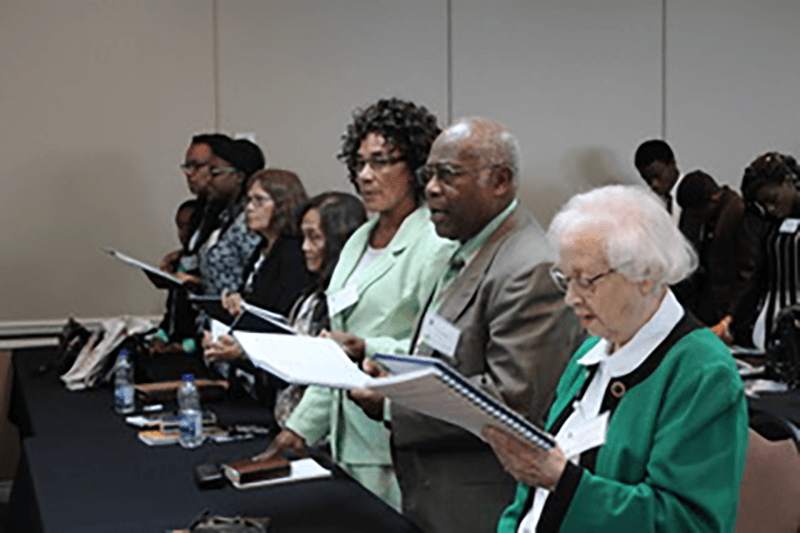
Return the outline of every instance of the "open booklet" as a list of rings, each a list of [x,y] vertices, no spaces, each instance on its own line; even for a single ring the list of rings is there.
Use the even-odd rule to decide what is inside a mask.
[[[241,311],[239,316],[231,323],[231,328],[236,330],[260,333],[293,334],[297,333],[288,323],[287,318],[281,315],[248,303],[242,300],[240,304]]]
[[[151,265],[144,263],[113,249],[106,249],[107,253],[125,263],[141,269],[154,285],[159,288],[168,288],[172,289],[179,288],[185,288],[186,284],[185,280],[183,280],[173,275],[163,271]]]
[[[241,312],[237,317],[231,316],[223,306],[219,296],[201,296],[189,295],[189,301],[208,315],[212,320],[212,326],[215,322],[219,328],[220,323],[226,327],[225,332],[232,329],[260,333],[296,334],[295,330],[288,323],[284,316],[242,301],[240,303]]]
[[[473,385],[464,377],[440,360],[426,357],[377,354],[374,358],[394,373],[386,377],[370,377],[359,369],[333,339],[241,332],[234,332],[234,336],[254,364],[290,383],[318,385],[343,389],[361,388],[373,390],[399,404],[427,415],[460,426],[478,436],[485,425],[497,426],[546,450],[555,446],[555,439],[491,396]]]

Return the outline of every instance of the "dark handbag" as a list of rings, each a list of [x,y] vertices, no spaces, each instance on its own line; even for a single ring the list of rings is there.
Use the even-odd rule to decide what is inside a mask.
[[[202,519],[194,524],[189,531],[193,533],[268,533],[270,530],[270,518],[261,517],[263,518],[225,517],[216,516]]]
[[[776,318],[773,334],[766,345],[766,367],[769,375],[778,381],[786,382],[790,388],[800,387],[800,303],[782,308]]]
[[[81,350],[86,344],[91,336],[91,332],[72,318],[69,318],[67,323],[64,327],[59,335],[59,345],[55,361],[53,365],[59,375],[66,373],[72,366]]]

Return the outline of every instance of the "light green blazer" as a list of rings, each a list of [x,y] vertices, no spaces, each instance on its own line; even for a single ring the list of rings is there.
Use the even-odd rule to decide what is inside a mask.
[[[457,244],[437,236],[427,208],[420,207],[407,217],[385,251],[362,271],[357,285],[358,301],[349,307],[331,316],[331,330],[349,332],[365,340],[367,356],[377,353],[408,353],[415,324],[439,274]],[[370,420],[357,405],[347,398],[344,391],[311,386],[287,422],[287,427],[300,434],[309,442],[316,442],[329,434],[334,459],[343,465],[392,465],[388,432],[383,423]],[[326,293],[334,294],[342,289],[353,272],[367,246],[369,236],[377,221],[377,217],[362,225],[345,244]]]

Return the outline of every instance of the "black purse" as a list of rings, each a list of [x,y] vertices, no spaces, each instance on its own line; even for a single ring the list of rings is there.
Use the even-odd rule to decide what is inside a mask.
[[[768,374],[775,380],[787,383],[791,389],[800,387],[800,303],[782,308],[776,318],[773,334],[767,344],[766,349],[766,366]]]
[[[69,318],[67,323],[64,327],[59,335],[59,345],[53,366],[59,375],[66,373],[73,365],[77,357],[91,336],[91,332],[86,328],[72,318]]]

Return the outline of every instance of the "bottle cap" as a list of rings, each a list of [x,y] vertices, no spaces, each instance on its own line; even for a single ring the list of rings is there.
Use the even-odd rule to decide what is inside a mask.
[[[130,357],[130,351],[126,349],[121,349],[119,352],[118,357]]]
[[[182,375],[182,380],[185,381],[194,381],[194,375],[190,373],[188,373]]]

